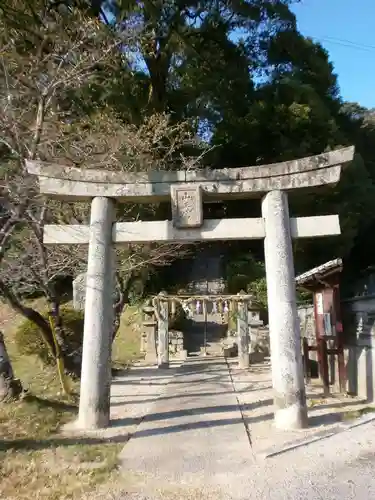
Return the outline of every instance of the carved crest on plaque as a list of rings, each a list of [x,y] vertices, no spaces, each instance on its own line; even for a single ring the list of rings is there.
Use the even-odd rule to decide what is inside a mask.
[[[202,192],[200,186],[188,185],[183,186],[171,186],[171,191],[172,213],[173,223],[176,228],[189,228],[200,227],[203,223],[202,200]]]

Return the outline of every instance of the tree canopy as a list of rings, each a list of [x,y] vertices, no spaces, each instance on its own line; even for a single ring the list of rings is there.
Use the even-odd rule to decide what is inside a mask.
[[[2,34],[0,57],[0,90],[3,109],[0,143],[1,170],[4,174],[3,199],[8,199],[1,227],[9,220],[9,209],[19,211],[21,194],[16,192],[20,185],[35,197],[32,186],[26,183],[22,162],[27,156],[81,165],[139,169],[164,162],[164,168],[182,168],[187,158],[196,165],[221,167],[270,163],[316,154],[349,144],[356,145],[356,159],[344,174],[341,182],[329,193],[294,197],[291,201],[291,210],[298,215],[340,213],[342,236],[328,240],[296,243],[296,271],[300,272],[336,256],[343,256],[349,264],[366,237],[368,254],[362,261],[371,266],[374,242],[367,230],[375,224],[374,111],[343,101],[329,53],[322,45],[304,36],[298,31],[296,19],[290,8],[292,0],[158,0],[139,2],[131,0],[9,0],[0,6],[0,19]],[[262,258],[259,246],[243,243],[227,247],[234,254],[251,250]],[[252,216],[245,201],[223,209],[239,215]],[[141,216],[151,218],[163,214],[163,207],[153,207]],[[132,207],[122,217],[132,220],[140,216],[140,207]],[[77,212],[62,211],[65,219],[77,220]],[[144,253],[138,248],[130,251],[132,263],[136,253],[144,259]],[[12,251],[20,246],[18,233]]]

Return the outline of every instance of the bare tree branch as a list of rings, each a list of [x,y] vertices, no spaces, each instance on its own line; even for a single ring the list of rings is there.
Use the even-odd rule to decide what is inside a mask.
[[[92,106],[89,111],[82,112],[80,106],[73,106],[72,101],[81,104],[87,100],[92,85],[100,84],[104,69],[114,67],[127,67],[127,54],[119,48],[129,46],[136,35],[131,29],[122,31],[121,38],[95,19],[73,9],[64,14],[35,7],[33,14],[40,20],[32,28],[15,23],[8,25],[6,20],[0,17],[0,105],[3,111],[0,115],[0,206],[1,212],[0,241],[0,295],[8,301],[12,307],[35,323],[42,329],[47,345],[54,345],[50,326],[40,314],[25,306],[24,295],[37,292],[46,296],[55,315],[58,314],[60,299],[55,287],[58,279],[65,276],[73,276],[86,268],[87,249],[80,247],[46,247],[43,242],[45,223],[87,223],[89,216],[88,203],[63,203],[57,200],[47,200],[40,195],[35,178],[28,175],[25,166],[25,158],[38,159],[66,165],[78,165],[83,168],[99,168],[132,172],[136,171],[167,170],[176,168],[195,169],[199,164],[204,151],[196,157],[186,157],[183,152],[186,146],[198,145],[192,125],[187,122],[174,124],[168,115],[162,113],[146,117],[137,125],[125,123],[107,106]],[[145,245],[131,245],[117,249],[119,265],[117,271],[118,301],[114,304],[117,320],[129,298],[130,289],[135,280],[151,268],[170,264],[174,259],[186,255],[192,246],[150,243]],[[154,218],[159,206],[125,205],[118,209],[118,220],[138,220]],[[9,0],[14,6],[15,16],[19,7],[16,0]]]

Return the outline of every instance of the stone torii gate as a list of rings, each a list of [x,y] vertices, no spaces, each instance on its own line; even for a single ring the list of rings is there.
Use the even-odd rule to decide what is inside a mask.
[[[280,428],[304,428],[307,424],[307,410],[301,356],[300,337],[296,304],[292,238],[320,237],[341,234],[338,215],[289,218],[287,193],[294,190],[313,189],[323,185],[334,185],[339,181],[342,168],[353,159],[354,146],[311,157],[269,165],[217,170],[177,171],[158,171],[129,173],[84,169],[34,161],[27,161],[28,172],[39,177],[40,193],[57,199],[71,201],[91,201],[90,225],[46,225],[44,232],[44,244],[88,244],[88,257],[80,401],[77,427],[85,430],[109,426],[111,371],[111,336],[113,313],[112,305],[114,253],[113,245],[134,242],[184,242],[238,239],[264,239],[267,282],[275,425]],[[262,218],[203,220],[202,204],[204,200],[243,199],[261,197]],[[173,221],[115,222],[115,203],[151,203],[172,200]]]

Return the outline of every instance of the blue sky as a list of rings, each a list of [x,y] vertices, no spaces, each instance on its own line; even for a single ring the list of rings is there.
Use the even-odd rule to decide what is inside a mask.
[[[310,36],[318,40],[328,51],[338,77],[342,97],[346,100],[357,102],[366,107],[375,107],[375,0],[302,0],[300,4],[294,5],[293,10],[297,17],[298,28],[306,36]]]

